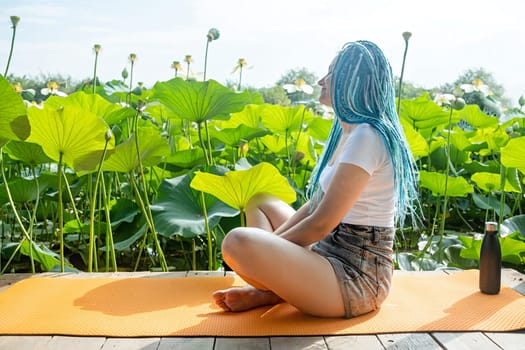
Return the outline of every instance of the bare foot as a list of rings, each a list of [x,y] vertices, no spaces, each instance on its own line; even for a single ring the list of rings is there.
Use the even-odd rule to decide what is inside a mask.
[[[213,297],[217,305],[223,309],[224,311],[237,312],[249,310],[260,306],[277,304],[283,301],[282,299],[271,291],[261,290],[255,288],[251,286],[246,286],[244,287],[237,287],[224,290],[220,290],[213,293]]]

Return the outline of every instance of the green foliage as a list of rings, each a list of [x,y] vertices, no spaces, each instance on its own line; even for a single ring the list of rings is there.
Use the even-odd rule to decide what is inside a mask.
[[[221,264],[220,242],[229,229],[244,222],[243,211],[254,194],[270,193],[297,207],[303,203],[306,184],[333,123],[305,105],[292,105],[282,85],[301,78],[314,87],[317,79],[300,70],[290,72],[273,88],[237,92],[212,80],[201,82],[177,78],[158,83],[151,89],[140,87],[131,91],[123,81],[98,82],[94,95],[91,86],[83,86],[66,97],[51,96],[39,107],[26,107],[22,98],[5,79],[0,78],[0,132],[5,178],[0,184],[0,201],[7,237],[0,249],[3,270],[15,261],[27,261],[34,270],[85,269],[91,256],[94,270],[180,268],[217,268]],[[505,264],[522,269],[525,250],[521,215],[523,208],[525,114],[515,109],[508,118],[496,118],[476,104],[469,104],[459,111],[432,101],[428,93],[410,95],[406,85],[400,105],[400,117],[411,150],[420,168],[420,197],[425,215],[423,225],[399,232],[396,247],[396,267],[409,270],[434,269],[443,267],[476,268],[482,222],[496,218],[501,224],[501,240]],[[59,252],[56,231],[61,226],[64,252]]]
[[[290,204],[296,201],[296,193],[288,183],[287,179],[281,175],[275,167],[267,163],[260,163],[246,170],[239,170],[228,172],[222,176],[212,174],[203,172],[197,172],[191,183],[191,187],[196,190],[202,191],[213,195],[233,208],[240,210],[241,212],[245,210],[250,199],[257,194],[263,193],[272,195]]]
[[[29,135],[31,130],[23,100],[15,91],[6,79],[0,76],[0,146],[2,146],[9,140],[25,140]]]

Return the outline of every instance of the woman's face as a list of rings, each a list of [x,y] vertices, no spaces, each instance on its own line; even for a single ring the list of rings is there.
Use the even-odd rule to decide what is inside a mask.
[[[332,107],[331,90],[332,71],[335,64],[335,58],[330,65],[327,74],[322,78],[318,81],[318,85],[320,85],[322,89],[321,90],[319,100],[320,103],[329,107]]]

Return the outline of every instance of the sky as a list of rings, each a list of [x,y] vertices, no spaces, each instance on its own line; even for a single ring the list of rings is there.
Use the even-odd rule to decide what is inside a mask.
[[[242,84],[256,87],[272,87],[288,70],[305,68],[321,79],[332,60],[344,43],[363,39],[372,41],[380,46],[391,63],[394,74],[400,76],[404,47],[402,32],[412,32],[407,53],[404,80],[428,89],[453,81],[468,69],[485,68],[505,89],[506,95],[516,107],[519,96],[525,95],[525,27],[523,23],[525,2],[518,0],[438,0],[432,1],[410,0],[206,0],[125,0],[0,0],[0,73],[5,70],[12,32],[10,15],[22,17],[17,29],[14,51],[9,72],[18,75],[36,76],[55,72],[80,80],[92,77],[94,60],[93,45],[102,45],[98,63],[98,76],[103,81],[119,79],[122,70],[129,67],[128,55],[135,52],[134,80],[151,87],[156,81],[166,81],[174,76],[172,61],[183,61],[186,54],[194,56],[191,71],[203,73],[207,34],[210,27],[220,30],[220,38],[209,44],[206,77],[224,84],[228,81],[237,82],[239,76],[231,72],[241,57],[249,63],[243,73]]]

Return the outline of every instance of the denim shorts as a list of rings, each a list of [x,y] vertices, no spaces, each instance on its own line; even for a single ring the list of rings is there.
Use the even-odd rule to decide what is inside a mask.
[[[312,250],[324,257],[330,262],[340,283],[345,309],[345,317],[350,318],[376,310],[386,298],[389,292],[394,268],[392,260],[393,248],[394,228],[388,227],[379,227],[341,223],[328,235],[322,240],[312,246]]]

